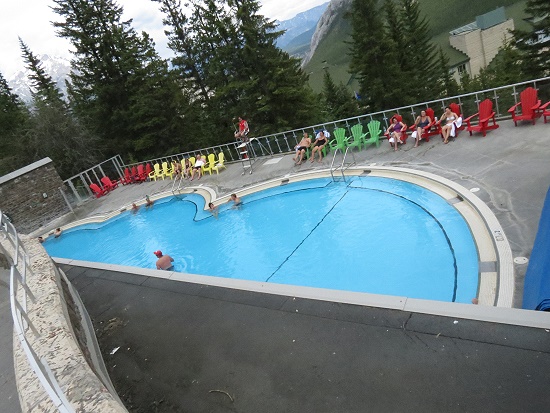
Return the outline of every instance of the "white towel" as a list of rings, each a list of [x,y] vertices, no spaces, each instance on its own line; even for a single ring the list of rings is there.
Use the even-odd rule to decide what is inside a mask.
[[[456,135],[456,129],[461,127],[462,123],[462,117],[458,117],[457,120],[452,123],[452,127],[450,135],[451,137],[455,137]]]

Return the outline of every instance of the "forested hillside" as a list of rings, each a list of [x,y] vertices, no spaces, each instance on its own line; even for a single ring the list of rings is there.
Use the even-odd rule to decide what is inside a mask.
[[[475,21],[475,17],[501,6],[506,6],[507,17],[514,18],[516,28],[526,29],[527,25],[523,19],[527,16],[524,10],[527,0],[463,0],[459,1],[453,0],[418,0],[422,15],[426,17],[434,45],[442,47],[445,53],[449,55],[450,63],[454,63],[452,59],[461,57],[461,53],[450,47],[448,39],[450,31],[461,26]],[[310,85],[316,91],[320,91],[323,86],[324,71],[328,70],[335,82],[342,82],[347,85],[353,90],[357,88],[357,83],[349,72],[349,43],[351,39],[351,28],[347,14],[349,9],[339,15],[325,38],[321,42],[311,60],[303,69],[310,75]],[[385,2],[380,0],[379,5]]]

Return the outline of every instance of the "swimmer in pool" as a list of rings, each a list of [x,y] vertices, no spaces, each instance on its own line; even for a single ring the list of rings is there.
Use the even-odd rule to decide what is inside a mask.
[[[232,207],[233,209],[238,208],[242,206],[242,202],[240,198],[234,193],[232,195],[231,193],[230,200],[229,198],[228,202],[233,202],[233,206]]]

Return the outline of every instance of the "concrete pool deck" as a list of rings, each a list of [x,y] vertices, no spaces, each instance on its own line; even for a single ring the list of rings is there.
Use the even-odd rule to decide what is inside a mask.
[[[546,374],[550,366],[548,330],[424,314],[408,311],[367,307],[173,281],[118,272],[61,265],[78,290],[92,318],[107,367],[120,396],[131,411],[366,411],[418,411],[543,411],[550,401]],[[477,194],[496,215],[507,236],[514,257],[529,257],[550,178],[550,126],[539,121],[537,125],[522,124],[515,129],[511,121],[500,121],[500,129],[489,132],[486,138],[464,132],[447,146],[435,138],[414,149],[410,143],[395,154],[385,140],[379,149],[371,147],[354,155],[359,164],[404,167],[437,174],[470,189],[479,188]],[[311,169],[329,168],[331,156],[321,164],[294,166],[290,154],[256,161],[252,174],[242,175],[241,164],[228,165],[227,170],[192,183],[211,187],[219,197],[251,185]],[[85,205],[66,221],[115,212],[147,195],[159,195],[171,189],[171,180],[125,186]],[[514,306],[520,307],[525,265],[515,264]]]

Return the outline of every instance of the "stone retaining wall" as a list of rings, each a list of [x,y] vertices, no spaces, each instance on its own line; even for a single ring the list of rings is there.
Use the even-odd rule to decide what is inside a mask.
[[[10,217],[14,225],[20,233],[29,233],[59,217],[71,212],[59,190],[64,184],[57,172],[51,159],[46,158],[4,176],[0,177],[0,209]]]
[[[76,412],[121,413],[127,412],[105,376],[101,378],[100,370],[105,370],[104,366],[94,363],[89,350],[93,350],[93,344],[84,338],[83,329],[88,327],[80,322],[78,328],[74,329],[70,321],[81,317],[74,316],[79,311],[73,299],[68,299],[68,289],[64,290],[61,274],[38,241],[24,236],[19,236],[30,257],[30,268],[33,274],[27,277],[27,283],[35,298],[34,302],[28,301],[27,313],[38,335],[33,334],[32,330],[27,330],[26,336],[31,348],[36,352],[37,357],[46,361],[61,389],[72,408]],[[36,373],[31,367],[18,336],[14,335],[14,353],[15,373],[19,396],[23,412],[56,412],[57,410],[41,384]],[[10,244],[5,240],[0,239],[1,246],[9,255],[13,255]],[[93,331],[89,332],[93,336]]]

